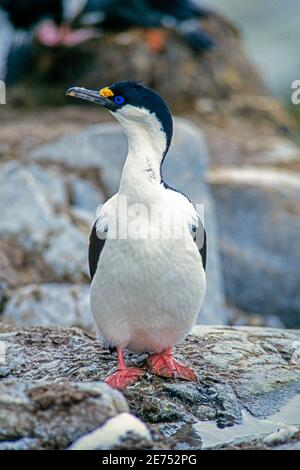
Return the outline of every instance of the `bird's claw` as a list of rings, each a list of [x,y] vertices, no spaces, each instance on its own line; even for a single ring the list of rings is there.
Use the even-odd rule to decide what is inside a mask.
[[[138,381],[141,377],[145,375],[146,371],[141,368],[131,368],[129,367],[121,370],[118,370],[107,377],[104,381],[106,383],[112,387],[116,389],[121,390],[125,389],[127,386],[132,385]]]
[[[191,381],[196,381],[197,377],[195,371],[191,368],[181,363],[175,359],[169,351],[163,351],[162,353],[154,354],[150,355],[147,360],[149,369],[153,374],[164,377],[173,378],[180,378],[184,380]]]

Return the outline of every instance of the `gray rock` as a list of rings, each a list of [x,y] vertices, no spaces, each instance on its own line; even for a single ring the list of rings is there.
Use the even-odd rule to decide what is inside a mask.
[[[40,184],[42,188],[41,192],[45,193],[46,197],[49,201],[52,206],[56,209],[60,209],[66,207],[68,203],[68,196],[65,184],[65,180],[61,173],[57,170],[49,168],[45,169],[38,165],[33,163],[25,167],[27,171],[29,171],[36,181]]]
[[[242,413],[236,396],[231,386],[225,383],[217,383],[214,385],[206,386],[196,385],[189,383],[169,384],[164,387],[168,394],[191,406],[198,404],[197,414],[199,419],[215,419],[217,424],[221,428],[235,424],[240,424],[242,421]]]
[[[288,427],[279,429],[279,430],[275,432],[270,434],[263,439],[263,443],[269,446],[273,446],[276,445],[281,444],[293,437],[295,434],[299,433],[299,428],[295,426],[290,426]]]
[[[64,449],[81,436],[106,423],[111,418],[128,411],[128,407],[122,395],[104,384],[98,383],[77,384],[69,382],[51,383],[43,382],[30,384],[12,382],[0,383],[0,412],[1,416],[0,441],[4,448],[8,446],[7,442],[9,438],[11,448],[15,440],[15,447],[26,449],[33,447],[43,449],[51,448]]]
[[[56,276],[63,278],[67,278],[79,282],[84,279],[88,279],[88,263],[87,259],[88,241],[88,234],[85,235],[67,220],[63,220],[59,229],[52,233],[47,246],[44,251],[43,255],[46,262],[50,267]]]
[[[89,234],[94,224],[95,220],[95,213],[94,211],[92,212],[84,209],[80,209],[74,206],[73,206],[71,207],[70,208],[70,214],[72,221],[76,226],[77,227],[82,227],[83,230]]]
[[[43,187],[30,171],[16,162],[11,162],[1,166],[0,179],[0,209],[1,213],[0,226],[0,233],[2,237],[9,236],[15,236],[31,245],[41,243],[45,239],[49,229],[49,224],[52,228],[53,222],[53,207],[48,199]]]
[[[202,442],[204,447],[225,443],[241,435],[240,431],[249,430],[236,445],[250,446],[250,442],[263,448],[262,438],[280,428],[298,427],[299,422],[300,362],[297,358],[300,348],[300,332],[265,328],[229,328],[197,326],[183,344],[175,348],[176,357],[195,368],[198,378],[197,383],[186,383],[176,380],[169,380],[148,374],[136,384],[124,391],[132,413],[142,418],[152,431],[156,449],[175,448],[199,448]],[[6,364],[10,366],[1,382],[0,395],[0,410],[5,418],[0,427],[0,445],[7,445],[8,436],[14,440],[16,445],[24,445],[26,438],[37,439],[40,448],[65,448],[81,438],[75,445],[124,448],[147,447],[153,445],[148,439],[126,440],[120,444],[118,438],[124,432],[106,433],[102,442],[103,430],[97,430],[109,419],[121,412],[129,412],[124,400],[118,392],[112,398],[109,387],[105,387],[100,395],[99,382],[116,368],[116,357],[100,346],[94,338],[76,328],[36,327],[22,329],[0,326],[0,341],[6,345]],[[125,359],[128,365],[143,365],[146,355],[126,354]],[[293,433],[274,440],[274,447],[279,442],[283,444],[296,437]],[[28,447],[36,446],[36,442],[28,442]],[[85,436],[97,429],[93,436]],[[222,358],[221,366],[216,358]],[[107,408],[112,415],[107,416]],[[104,396],[107,404],[103,405]]]
[[[57,284],[45,284],[43,285],[30,285],[20,288],[13,292],[3,311],[1,319],[5,324],[12,324],[21,327],[37,325],[44,326],[77,326],[92,332],[95,331],[94,324],[89,304],[89,286],[85,285]]]
[[[299,145],[292,141],[281,137],[279,138],[275,136],[275,137],[263,139],[261,143],[263,146],[263,148],[257,150],[257,152],[253,155],[251,160],[254,165],[258,165],[263,166],[267,165],[282,166],[292,164],[299,163],[300,159],[300,152]]]
[[[164,177],[167,182],[187,195],[199,209],[201,215],[204,203],[204,217],[208,235],[207,293],[199,319],[199,323],[210,324],[219,324],[226,323],[228,315],[224,305],[224,292],[217,241],[215,213],[212,199],[208,188],[205,182],[205,174],[207,167],[207,149],[203,135],[195,125],[184,119],[176,118],[174,129],[174,138],[163,168]],[[38,161],[59,163],[74,168],[95,168],[101,171],[101,179],[107,194],[114,194],[118,189],[121,174],[127,151],[127,143],[120,126],[116,124],[102,124],[90,126],[76,134],[61,138],[52,143],[44,145],[36,149],[30,154],[29,158]],[[88,203],[90,207],[95,203]]]
[[[202,390],[199,386],[192,383],[176,383],[172,384],[165,384],[164,389],[170,397],[174,397],[178,398],[185,403],[190,404],[199,404],[209,400],[206,390]]]
[[[62,177],[55,171],[44,169],[36,165],[23,166],[16,162],[10,162],[2,166],[0,174],[0,209],[1,213],[0,228],[0,238],[16,239],[23,247],[26,252],[39,252],[43,257],[55,276],[79,281],[88,278],[88,269],[86,256],[88,235],[83,233],[73,224],[67,214],[57,214],[56,210],[67,204],[67,197]]]
[[[10,440],[6,441],[1,441],[0,444],[0,450],[38,450],[40,445],[40,443],[38,439],[32,438],[23,438],[11,441]]]
[[[67,179],[72,203],[76,208],[85,210],[91,212],[95,216],[96,211],[97,207],[105,201],[105,198],[101,190],[92,183],[86,180],[77,177],[71,174]]]
[[[241,409],[237,398],[233,388],[227,384],[217,384],[213,387],[216,391],[216,398],[217,408],[216,419],[218,426],[222,428],[228,426],[235,424],[239,424],[243,421]]]
[[[243,168],[220,168],[210,172],[209,178],[216,203],[219,225],[219,234],[223,263],[226,292],[230,302],[243,310],[268,315],[278,315],[287,327],[300,326],[300,295],[299,291],[300,273],[300,247],[298,242],[300,235],[300,179],[297,174],[277,169],[245,167]]]
[[[106,186],[111,193],[117,192],[121,168],[127,152],[127,143],[126,138],[119,125],[115,124],[106,123],[98,125],[92,125],[78,133],[63,137],[54,142],[40,146],[32,151],[29,155],[30,160],[45,162],[51,162],[63,165],[74,169],[101,169],[101,174]]]

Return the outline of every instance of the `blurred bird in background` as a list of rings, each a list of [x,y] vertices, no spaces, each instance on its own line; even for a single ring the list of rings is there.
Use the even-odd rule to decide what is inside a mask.
[[[41,1],[37,0],[0,0],[0,79],[10,83],[17,81],[22,75],[27,64],[31,49],[32,42],[35,38],[44,45],[49,47],[62,46],[73,46],[85,40],[95,36],[95,31],[88,29],[71,30],[71,25],[83,9],[86,2],[85,0],[45,0]]]
[[[199,54],[214,46],[213,40],[203,31],[199,20],[209,15],[209,11],[194,4],[192,0],[46,0],[42,1],[36,0],[0,0],[0,79],[10,83],[16,81],[21,77],[30,56],[31,45],[34,38],[46,47],[71,47],[89,39],[97,37],[109,31],[123,31],[133,27],[139,27],[148,29],[148,44],[153,52],[158,52],[163,48],[167,32],[174,31],[185,39],[189,46]]]

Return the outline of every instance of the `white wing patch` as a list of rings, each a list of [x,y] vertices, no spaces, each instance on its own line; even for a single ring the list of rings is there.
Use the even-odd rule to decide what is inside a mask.
[[[181,193],[173,190],[164,188],[163,191],[162,205],[167,209],[168,214],[170,214],[170,220],[177,220],[179,227],[186,227],[191,236],[194,238],[196,231],[201,224],[199,215],[190,201]],[[96,232],[99,239],[106,239],[109,228],[110,225],[113,231],[113,221],[116,217],[118,210],[118,192],[104,204],[98,207],[96,213]]]
[[[109,220],[112,215],[115,214],[116,207],[117,203],[118,194],[116,194],[113,196],[101,206],[98,206],[96,213],[96,231],[98,238],[103,239],[105,239],[108,231],[109,225]]]
[[[166,188],[166,194],[168,198],[168,203],[170,206],[170,210],[174,210],[178,216],[182,218],[187,225],[192,236],[199,227],[200,221],[200,217],[193,205],[186,196],[181,193],[170,188]]]

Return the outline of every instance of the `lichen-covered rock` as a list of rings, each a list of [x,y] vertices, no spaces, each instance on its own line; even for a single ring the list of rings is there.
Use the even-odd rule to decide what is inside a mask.
[[[209,431],[226,433],[228,429],[237,429],[247,421],[247,414],[256,422],[258,431],[267,418],[277,415],[284,428],[297,425],[297,404],[293,405],[293,414],[288,409],[289,400],[296,400],[300,389],[300,335],[298,331],[261,328],[197,327],[183,344],[175,348],[176,357],[195,368],[198,378],[196,383],[161,378],[148,374],[139,382],[124,392],[131,412],[148,424],[156,448],[201,448],[202,440],[207,447],[207,427],[216,422],[215,431],[209,427]],[[90,398],[80,401],[81,405],[70,404],[69,393],[82,396],[83,390],[95,390],[91,383],[99,382],[116,367],[116,358],[100,346],[94,338],[76,329],[36,327],[22,330],[1,326],[0,334],[4,360],[0,368],[2,387],[8,387],[10,392],[0,395],[0,410],[8,408],[9,418],[1,427],[1,445],[6,447],[8,434],[16,438],[10,445],[23,447],[67,447],[79,438],[99,427],[89,411]],[[146,355],[127,354],[125,358],[128,365],[145,365]],[[293,433],[276,439],[270,438],[268,445],[275,447],[279,441],[286,443],[296,438]],[[67,407],[68,421],[57,434],[57,419],[65,419],[61,406]],[[276,430],[273,423],[268,432],[260,433],[259,445],[263,447],[262,438]],[[146,447],[152,444],[142,439],[139,445]],[[13,399],[10,408],[7,400],[16,396],[18,400]],[[218,435],[216,442],[227,442]],[[126,443],[116,444],[117,448],[126,447]],[[92,411],[97,401],[96,397],[92,402]],[[41,412],[29,414],[38,407]],[[101,448],[101,439],[97,443],[97,448]],[[27,412],[20,413],[23,405]],[[128,412],[122,407],[117,410]],[[101,431],[96,435],[101,438]]]
[[[4,238],[0,240],[0,287],[1,296],[0,307],[1,311],[5,302],[11,294],[9,288],[32,283],[38,283],[52,281],[54,276],[51,270],[47,265],[41,253],[37,253],[36,251],[26,250],[24,248],[19,241],[13,238],[4,237]]]
[[[0,447],[8,449],[20,448],[61,449],[66,448],[79,437],[106,423],[111,418],[129,410],[125,400],[120,393],[101,383],[95,383],[83,384],[67,382],[53,383],[42,382],[38,383],[18,382],[12,381],[0,384]]]
[[[229,301],[243,310],[268,315],[277,315],[287,327],[300,327],[300,321],[300,250],[299,242],[300,234],[300,178],[298,173],[265,167],[230,167],[211,170],[209,178],[215,200],[219,226],[219,238],[222,255],[226,291]]]

